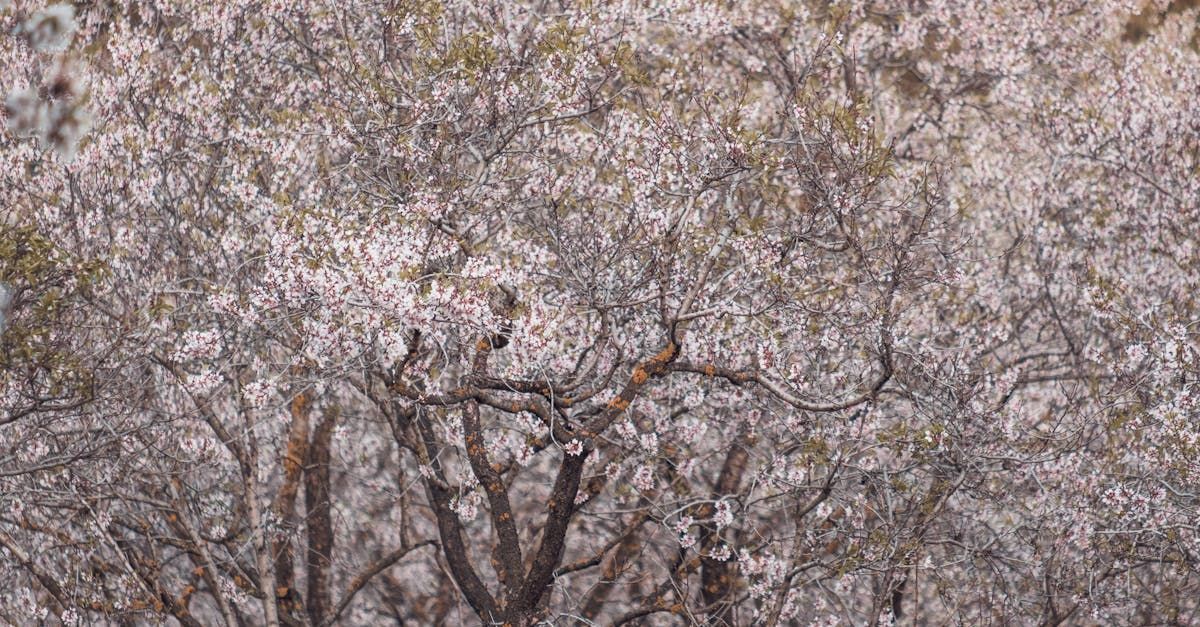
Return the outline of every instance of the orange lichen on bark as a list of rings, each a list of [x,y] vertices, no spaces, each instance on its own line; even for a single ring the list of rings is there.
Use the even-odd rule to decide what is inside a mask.
[[[630,406],[630,402],[621,397],[618,396],[609,401],[606,406],[612,409],[619,411],[623,411]]]
[[[287,445],[282,461],[285,479],[281,488],[277,504],[287,509],[288,504],[294,501],[300,475],[303,468],[303,461],[307,454],[309,409],[312,401],[312,392],[306,389],[295,396],[289,406],[292,422]]]
[[[651,358],[651,363],[657,366],[661,366],[669,361],[676,355],[678,348],[674,342],[670,342],[661,351]]]

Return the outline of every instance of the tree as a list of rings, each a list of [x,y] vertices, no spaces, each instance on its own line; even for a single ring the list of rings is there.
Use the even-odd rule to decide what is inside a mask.
[[[1196,224],[1200,165],[1196,7],[1189,3],[1056,2],[794,3],[227,2],[170,3],[106,0],[57,6],[14,2],[0,49],[11,134],[0,139],[1,283],[14,294],[0,344],[5,371],[0,426],[0,566],[6,621],[215,624],[812,624],[1192,621],[1196,611]],[[57,110],[93,112],[61,134],[38,121]],[[34,15],[68,16],[78,31],[38,29]]]

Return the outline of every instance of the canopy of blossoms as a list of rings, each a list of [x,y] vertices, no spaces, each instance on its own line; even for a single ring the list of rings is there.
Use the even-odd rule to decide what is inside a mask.
[[[16,0],[0,3],[0,619],[2,623],[348,626],[383,624],[589,625],[1180,624],[1198,620],[1200,581],[1200,3],[1186,0],[928,0],[923,2],[604,0],[556,3],[498,0]]]

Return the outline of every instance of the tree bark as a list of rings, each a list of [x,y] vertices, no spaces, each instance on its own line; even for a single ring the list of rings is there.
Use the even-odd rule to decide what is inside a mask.
[[[337,412],[332,410],[325,414],[314,433],[309,447],[305,473],[305,503],[307,518],[307,566],[306,599],[309,618],[313,624],[322,624],[332,609],[329,571],[334,541],[330,503],[330,483],[331,439],[337,420]]]

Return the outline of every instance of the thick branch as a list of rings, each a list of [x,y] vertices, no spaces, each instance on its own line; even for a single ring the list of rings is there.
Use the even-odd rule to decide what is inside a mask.
[[[443,470],[434,452],[437,448],[433,431],[422,411],[418,411],[415,423],[420,433],[422,443],[421,452],[421,462],[433,470],[433,476],[424,480],[427,495],[435,513],[443,552],[452,575],[472,608],[485,623],[489,623],[499,617],[495,600],[488,591],[471,564],[463,538],[463,528],[457,516],[450,506],[452,496],[448,488]]]
[[[881,361],[881,372],[864,392],[841,402],[823,404],[807,402],[792,394],[779,383],[770,379],[762,372],[755,370],[735,370],[714,365],[683,361],[677,361],[669,365],[671,371],[686,372],[725,379],[731,383],[740,386],[749,383],[757,384],[782,401],[800,410],[816,412],[830,412],[844,410],[861,404],[875,397],[892,376],[891,357],[885,356]]]
[[[522,561],[519,539],[512,511],[507,488],[498,472],[489,462],[485,448],[480,423],[478,406],[474,401],[464,404],[463,423],[464,442],[468,459],[474,475],[484,489],[490,504],[490,518],[498,538],[493,562],[508,597],[520,587],[523,578],[520,572]]]
[[[304,463],[306,459],[310,431],[309,414],[313,397],[311,391],[306,389],[299,392],[292,400],[289,406],[291,421],[287,445],[281,464],[283,468],[283,480],[272,507],[277,518],[289,527],[293,527],[297,524],[295,509]],[[287,613],[281,616],[289,622],[296,622],[289,617],[301,610],[302,602],[295,587],[295,575],[290,536],[285,535],[273,543],[277,589],[273,593],[280,598],[280,608]]]

